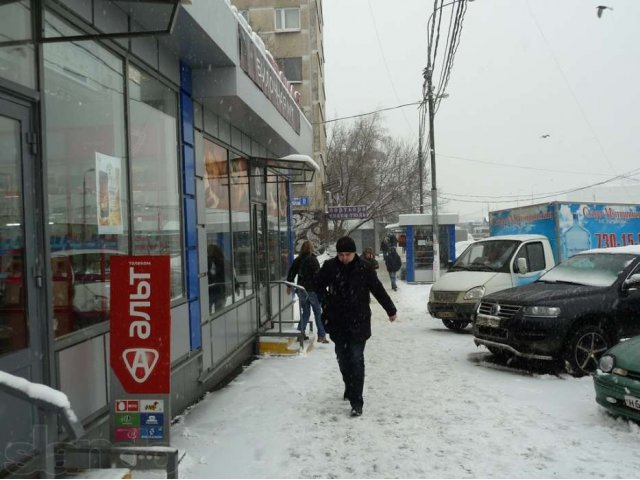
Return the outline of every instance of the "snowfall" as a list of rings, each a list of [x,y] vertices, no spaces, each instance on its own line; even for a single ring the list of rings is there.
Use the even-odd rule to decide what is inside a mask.
[[[430,285],[410,285],[400,280],[398,292],[391,292],[383,261],[378,274],[398,309],[398,318],[393,324],[373,298],[372,336],[365,349],[366,372],[363,416],[350,418],[350,405],[342,399],[343,387],[332,344],[316,344],[303,354],[290,357],[259,357],[223,388],[210,393],[177,418],[171,430],[171,443],[181,450],[180,477],[227,478],[633,478],[640,476],[640,425],[610,415],[596,404],[592,378],[574,378],[539,365],[497,363],[484,347],[476,347],[470,329],[460,334],[449,330],[425,311]]]

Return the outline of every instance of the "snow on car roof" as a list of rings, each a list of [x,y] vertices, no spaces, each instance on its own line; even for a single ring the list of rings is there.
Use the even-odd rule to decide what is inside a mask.
[[[601,248],[592,249],[580,252],[581,254],[590,253],[597,253],[620,254],[631,254],[640,255],[640,245],[628,245],[628,246]]]

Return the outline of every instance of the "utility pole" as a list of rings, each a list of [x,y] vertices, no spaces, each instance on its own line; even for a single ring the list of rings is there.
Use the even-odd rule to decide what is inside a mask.
[[[433,279],[434,283],[439,278],[440,268],[439,245],[439,228],[438,215],[437,194],[436,171],[435,143],[434,136],[434,100],[432,80],[433,69],[429,57],[427,69],[425,71],[425,79],[427,87],[428,114],[429,118],[429,150],[430,156],[431,178],[432,223],[433,235]]]

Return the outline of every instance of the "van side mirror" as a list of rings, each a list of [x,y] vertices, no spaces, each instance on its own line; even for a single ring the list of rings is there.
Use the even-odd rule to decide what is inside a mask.
[[[624,286],[626,288],[640,288],[640,273],[632,275],[626,280],[625,279]]]
[[[528,269],[527,260],[521,257],[516,260],[517,273],[523,274],[528,273]]]

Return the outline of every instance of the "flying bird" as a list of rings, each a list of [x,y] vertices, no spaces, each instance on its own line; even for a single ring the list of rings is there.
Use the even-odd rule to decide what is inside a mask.
[[[613,10],[613,8],[608,6],[601,5],[596,7],[597,11],[597,15],[599,19],[600,17],[601,19],[603,11],[606,9]]]
[[[549,138],[550,136],[550,134],[544,134],[539,138]]]

